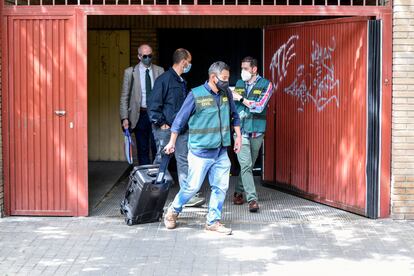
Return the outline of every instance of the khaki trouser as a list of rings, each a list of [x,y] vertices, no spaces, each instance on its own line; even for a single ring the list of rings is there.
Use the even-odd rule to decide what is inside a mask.
[[[257,200],[257,195],[253,175],[253,167],[256,161],[264,136],[264,134],[256,138],[250,138],[242,137],[242,144],[241,151],[237,155],[239,163],[241,168],[239,177],[235,189],[236,192],[241,193],[245,192],[247,201]]]

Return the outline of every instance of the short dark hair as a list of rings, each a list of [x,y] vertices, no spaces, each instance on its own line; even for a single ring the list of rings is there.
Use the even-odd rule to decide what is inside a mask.
[[[257,59],[254,58],[250,56],[246,56],[248,57],[243,58],[242,63],[244,62],[248,62],[249,63],[251,67],[258,67],[258,63]]]
[[[183,48],[178,48],[180,49],[176,49],[173,55],[173,63],[176,64],[177,64],[183,60],[188,59],[191,55],[189,51]]]

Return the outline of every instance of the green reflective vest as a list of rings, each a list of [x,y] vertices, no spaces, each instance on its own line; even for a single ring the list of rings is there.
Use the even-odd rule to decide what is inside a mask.
[[[248,107],[240,102],[236,101],[236,107],[239,114],[245,116],[240,116],[241,122],[241,127],[243,132],[250,133],[256,132],[260,133],[264,133],[266,128],[266,117],[267,105],[261,113],[251,113]],[[265,93],[269,85],[269,81],[264,78],[260,78],[257,82],[252,88],[248,97],[246,92],[245,82],[242,80],[238,80],[235,87],[235,92],[239,94],[246,99],[256,101]]]
[[[227,96],[224,92],[220,91],[220,106],[218,106],[213,96],[203,85],[192,89],[191,93],[193,94],[195,100],[196,110],[189,120],[189,147],[193,149],[215,149],[223,146],[227,146],[231,145],[230,130],[230,109],[229,100]]]

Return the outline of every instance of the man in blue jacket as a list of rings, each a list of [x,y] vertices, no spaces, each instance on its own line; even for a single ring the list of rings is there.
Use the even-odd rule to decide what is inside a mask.
[[[179,191],[164,217],[164,223],[167,229],[174,229],[179,214],[185,205],[200,188],[207,174],[211,188],[211,194],[205,228],[206,230],[228,235],[232,233],[231,229],[220,223],[222,209],[229,183],[229,176],[231,164],[227,154],[227,147],[231,145],[231,127],[234,127],[235,134],[234,152],[239,153],[241,145],[240,121],[229,87],[229,66],[223,62],[219,61],[212,64],[209,69],[209,80],[202,85],[192,89],[175,119],[171,129],[172,134],[169,142],[165,149],[165,153],[172,153],[178,149],[176,143],[180,137],[183,129],[188,123],[189,129],[189,148],[188,159],[190,163],[187,182],[181,186]]]
[[[169,141],[171,133],[170,128],[178,112],[182,106],[187,95],[187,87],[186,82],[180,75],[190,72],[192,56],[189,51],[180,47],[173,53],[173,66],[161,75],[155,81],[148,108],[149,115],[157,148],[157,154],[154,163],[159,164],[161,160],[161,152]],[[188,127],[186,126],[180,131],[180,136],[177,140],[175,153],[175,157],[177,162],[177,168],[178,178],[180,186],[184,185],[186,181],[188,172],[188,162],[187,158],[188,152]],[[198,193],[185,205],[189,207],[197,207],[205,204],[205,199]]]

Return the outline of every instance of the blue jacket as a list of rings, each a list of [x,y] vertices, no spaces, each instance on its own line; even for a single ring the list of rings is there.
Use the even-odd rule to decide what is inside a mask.
[[[148,112],[151,123],[152,123],[159,127],[165,124],[171,126],[187,95],[187,86],[186,81],[179,76],[177,74],[171,67],[169,70],[163,73],[155,80],[153,90],[150,97],[149,104],[147,104]]]

